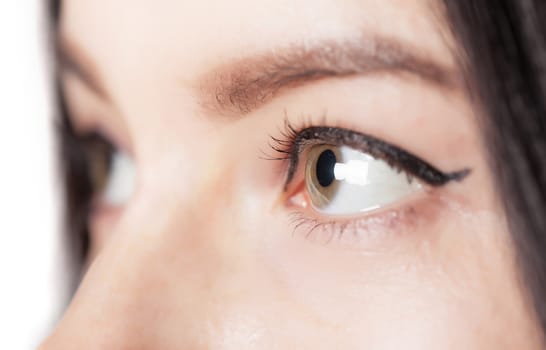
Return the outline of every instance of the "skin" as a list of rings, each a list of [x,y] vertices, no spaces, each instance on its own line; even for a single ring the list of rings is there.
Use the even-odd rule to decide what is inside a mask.
[[[429,2],[400,0],[152,1],[66,0],[63,4],[59,33],[63,47],[87,70],[85,76],[64,67],[61,74],[73,123],[81,134],[98,128],[135,158],[137,169],[137,191],[125,205],[114,208],[100,205],[90,219],[92,246],[86,274],[74,298],[55,331],[41,344],[41,349],[529,349],[540,348],[541,337],[519,278],[510,236],[494,190],[477,122],[455,61],[452,41],[440,16]],[[375,212],[338,220],[349,225],[342,233],[339,225],[309,233],[310,224],[295,228],[291,220],[294,211],[317,220],[332,220],[309,207],[309,197],[296,185],[284,189],[286,162],[266,160],[261,153],[272,154],[269,135],[279,137],[286,118],[294,125],[339,126],[383,139],[421,157],[443,171],[473,170],[463,181],[425,190],[410,199],[403,199]],[[391,70],[317,79],[274,91],[258,103],[255,98],[246,104],[219,105],[214,92],[229,91],[230,79],[243,69],[255,70],[263,57],[296,45],[312,46],[319,41],[369,43],[372,38],[391,38],[450,73],[450,84],[438,84],[412,73]]]

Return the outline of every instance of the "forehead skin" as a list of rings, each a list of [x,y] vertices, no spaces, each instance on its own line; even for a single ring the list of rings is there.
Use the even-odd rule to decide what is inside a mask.
[[[184,1],[138,1],[127,4],[123,1],[97,3],[86,1],[65,1],[60,31],[67,33],[93,54],[93,58],[101,69],[102,75],[108,77],[107,85],[132,85],[127,77],[153,79],[166,76],[176,78],[181,86],[197,83],[198,78],[210,69],[253,53],[261,53],[295,44],[310,45],[319,40],[337,39],[341,40],[380,36],[397,39],[415,48],[425,56],[429,56],[446,66],[454,66],[453,59],[441,30],[440,15],[436,16],[429,2],[421,1],[336,1],[320,1],[311,3],[307,1],[272,1],[268,3],[252,1],[210,1],[197,3]],[[124,90],[120,87],[111,86],[111,91]]]
[[[386,77],[323,82],[306,90],[296,89],[241,118],[219,118],[201,99],[228,64],[293,46],[312,47],[320,42],[375,37],[393,38],[448,71],[457,72],[451,41],[432,2],[399,0],[237,0],[233,1],[131,0],[64,0],[59,35],[86,53],[108,101],[85,97],[74,118],[75,126],[84,129],[101,122],[138,161],[139,190],[115,228],[94,225],[93,263],[65,317],[51,339],[51,348],[61,348],[83,341],[105,348],[280,349],[360,348],[379,349],[496,349],[534,348],[539,338],[519,287],[510,240],[493,191],[473,113],[463,91],[446,92],[421,80]],[[470,166],[474,171],[467,181],[425,206],[413,229],[375,241],[364,249],[317,245],[295,237],[281,208],[274,207],[283,182],[274,166],[258,162],[259,151],[282,123],[287,107],[317,116],[326,109],[344,117],[362,111],[362,120],[347,122],[380,137],[391,139],[450,171]],[[77,89],[67,82],[69,96]]]

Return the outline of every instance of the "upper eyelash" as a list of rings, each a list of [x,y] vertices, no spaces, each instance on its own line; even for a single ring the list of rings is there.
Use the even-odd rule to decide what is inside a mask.
[[[319,144],[330,144],[338,146],[347,146],[366,153],[375,158],[385,161],[393,168],[404,172],[421,180],[428,185],[435,187],[440,187],[452,181],[461,181],[470,174],[471,170],[467,168],[457,171],[445,173],[441,171],[426,161],[398,147],[381,140],[375,137],[343,128],[323,126],[313,126],[305,127],[299,130],[286,121],[285,128],[282,133],[282,138],[271,137],[272,142],[271,147],[281,155],[272,159],[289,160],[285,184],[285,188],[291,183],[298,167],[301,153],[310,145]]]

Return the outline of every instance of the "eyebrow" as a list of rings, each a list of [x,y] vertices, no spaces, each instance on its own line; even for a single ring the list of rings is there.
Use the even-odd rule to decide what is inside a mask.
[[[103,81],[94,62],[76,42],[62,35],[58,35],[55,41],[55,49],[56,55],[60,68],[60,72],[72,74],[77,78],[93,92],[99,97],[106,101],[111,100],[103,84]]]
[[[431,59],[421,50],[417,50],[397,40],[384,38],[361,38],[356,40],[338,41],[334,40],[318,42],[312,45],[292,45],[282,49],[276,49],[253,57],[240,59],[230,63],[224,64],[203,75],[199,88],[203,106],[207,109],[225,115],[244,115],[262,106],[288,89],[297,87],[326,78],[336,78],[383,73],[394,74],[398,76],[409,75],[420,79],[438,88],[446,90],[454,90],[460,87],[461,82],[456,70]]]
[[[385,73],[401,76],[413,76],[440,89],[453,90],[460,88],[461,82],[457,71],[432,59],[422,51],[395,39],[376,37],[363,37],[351,40],[331,40],[319,41],[313,44],[295,44],[261,53],[222,64],[200,76],[197,84],[200,103],[207,110],[223,116],[243,116],[264,105],[285,91],[327,78],[338,78]],[[106,101],[110,99],[95,63],[77,43],[62,35],[58,35],[55,48],[61,71],[72,74],[77,78],[99,97]]]

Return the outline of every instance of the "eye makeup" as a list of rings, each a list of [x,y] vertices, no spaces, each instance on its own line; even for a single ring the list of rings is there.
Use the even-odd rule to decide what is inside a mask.
[[[415,177],[430,186],[439,187],[453,181],[463,181],[472,171],[467,168],[452,172],[445,172],[441,171],[426,161],[398,147],[374,137],[347,129],[334,127],[316,126],[307,127],[299,131],[288,122],[285,122],[285,129],[282,134],[282,138],[271,137],[273,150],[280,155],[273,159],[288,160],[288,166],[285,184],[285,189],[290,185],[298,168],[301,154],[312,145],[325,144],[339,146],[348,146],[376,158],[384,161],[396,170],[406,172],[408,176]]]
[[[289,212],[295,233],[303,229],[305,238],[313,236],[315,240],[329,242],[335,237],[341,238],[345,232],[350,231],[354,233],[351,237],[370,236],[393,230],[400,232],[422,222],[423,218],[433,218],[432,211],[437,213],[440,207],[434,195],[418,195],[424,187],[439,188],[453,181],[462,182],[472,171],[467,168],[452,172],[443,172],[426,161],[398,147],[372,136],[343,128],[324,126],[311,126],[297,129],[285,121],[285,129],[282,133],[282,138],[273,137],[270,145],[278,155],[274,159],[286,161],[287,165],[284,186]],[[299,163],[305,163],[304,167]]]

